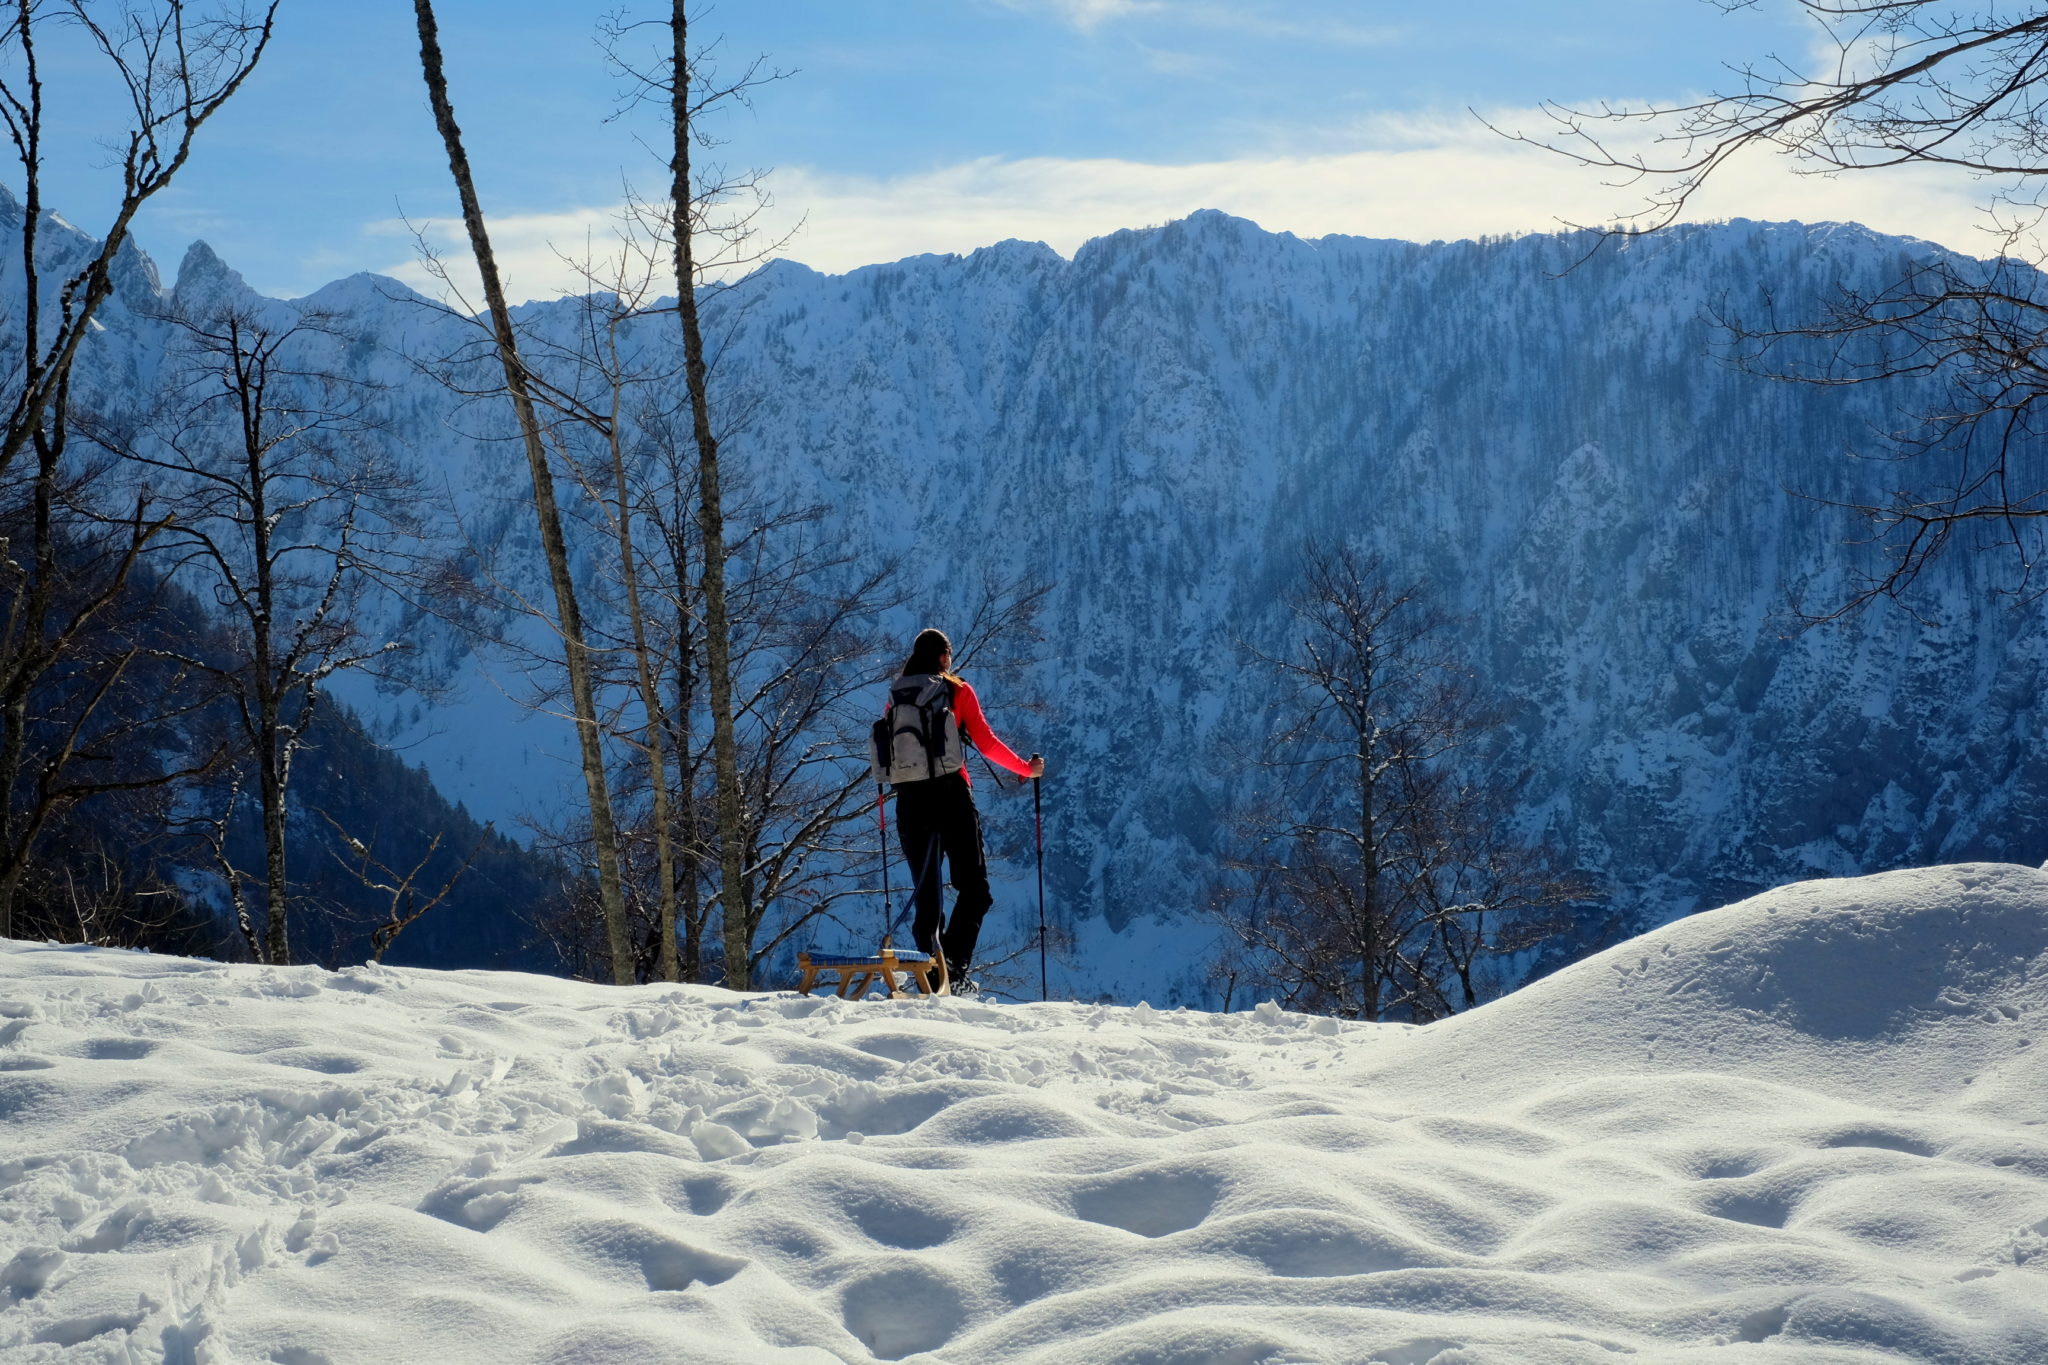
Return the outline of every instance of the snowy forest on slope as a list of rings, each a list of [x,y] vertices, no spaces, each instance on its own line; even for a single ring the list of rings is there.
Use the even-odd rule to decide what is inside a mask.
[[[1912,385],[1839,391],[1770,383],[1716,362],[1710,312],[1768,296],[1783,310],[1819,309],[1838,287],[1871,287],[1932,248],[1847,227],[1728,223],[1626,244],[1569,271],[1584,245],[1570,235],[1431,245],[1291,236],[1211,213],[1090,243],[1071,261],[1022,242],[825,276],[781,262],[709,300],[720,408],[744,414],[725,441],[739,504],[755,525],[798,514],[781,546],[847,547],[838,580],[898,558],[823,728],[858,781],[857,735],[883,676],[919,624],[963,625],[985,580],[1049,587],[1015,664],[979,674],[1005,734],[1049,756],[1046,859],[1050,912],[1078,946],[1059,993],[1221,1003],[1200,943],[1231,816],[1271,792],[1274,779],[1253,760],[1280,708],[1253,651],[1288,647],[1287,597],[1311,537],[1380,554],[1394,579],[1425,582],[1454,617],[1469,667],[1511,718],[1507,763],[1527,770],[1514,821],[1588,876],[1576,950],[1799,876],[1976,857],[2039,859],[2045,760],[2028,742],[2043,695],[2040,618],[1983,590],[1969,559],[1938,565],[1924,582],[1920,616],[1889,609],[1802,634],[1787,608],[1837,601],[1851,589],[1842,513],[1813,499],[1866,497],[1883,464],[1850,460],[1917,400]],[[432,369],[460,355],[476,388],[475,330],[389,281],[358,275],[293,303],[258,298],[204,246],[194,246],[169,289],[129,250],[81,368],[86,392],[143,393],[175,340],[164,313],[328,317],[333,328],[287,354],[358,384],[379,451],[406,471],[444,552],[453,544],[530,602],[545,580],[507,463],[518,459],[503,401],[463,400]],[[340,673],[325,686],[472,816],[530,840],[525,821],[572,827],[579,785],[565,725],[528,709],[530,661],[478,638],[534,639],[503,602],[468,600],[460,626],[373,594],[371,628],[401,640],[419,692]],[[532,926],[489,925],[491,896],[477,895],[395,945],[396,961],[542,965],[551,958]],[[1030,893],[1029,804],[983,786],[1001,900],[991,935],[1021,945]],[[856,943],[876,932],[871,824],[845,830],[840,928],[813,926],[821,940]],[[542,368],[577,349],[593,306],[568,299],[519,311]],[[627,365],[672,374],[673,347],[656,316],[625,327]],[[600,582],[606,532],[585,498],[573,543],[583,573]],[[76,256],[93,243],[51,219],[45,248]],[[301,864],[333,866],[308,815]],[[658,472],[665,447],[651,428],[634,455]]]

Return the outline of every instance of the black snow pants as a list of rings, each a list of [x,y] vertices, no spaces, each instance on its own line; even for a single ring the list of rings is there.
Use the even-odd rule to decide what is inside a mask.
[[[963,980],[972,961],[982,922],[993,901],[988,879],[981,827],[971,791],[964,774],[955,772],[941,777],[898,784],[895,790],[900,847],[908,863],[915,890],[913,934],[918,949],[931,954],[942,950],[950,978]],[[959,896],[941,934],[943,887],[939,863],[942,857]]]

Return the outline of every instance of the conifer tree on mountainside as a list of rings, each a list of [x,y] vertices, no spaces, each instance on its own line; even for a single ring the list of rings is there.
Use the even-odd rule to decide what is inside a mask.
[[[1795,0],[1813,39],[1801,56],[1772,53],[1732,67],[1733,85],[1703,98],[1667,105],[1544,106],[1554,125],[1548,132],[1509,134],[1644,188],[1644,199],[1608,235],[1622,238],[1659,231],[1677,221],[1701,190],[1744,156],[1777,152],[1811,173],[1941,170],[1981,184],[1989,257],[1942,252],[1902,258],[1892,279],[1872,288],[1844,285],[1818,308],[1782,309],[1773,298],[1727,301],[1715,308],[1726,358],[1748,371],[1777,379],[1826,387],[1933,378],[1940,394],[1858,441],[1850,453],[1896,463],[1881,495],[1826,499],[1863,526],[1852,542],[1857,579],[1840,598],[1793,604],[1810,621],[1839,618],[1879,599],[1903,600],[1925,611],[1919,583],[1929,566],[1951,550],[1993,552],[1992,591],[2032,598],[2048,588],[2037,574],[2048,540],[2048,283],[2040,269],[2048,257],[2040,232],[2048,197],[2048,17],[2038,5],[1960,6],[1949,0]],[[1746,0],[1709,0],[1726,11],[1747,8]]]

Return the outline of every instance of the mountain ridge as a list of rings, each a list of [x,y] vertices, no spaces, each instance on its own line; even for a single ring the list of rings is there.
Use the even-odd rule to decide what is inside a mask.
[[[1134,961],[1137,920],[1184,921],[1204,894],[1228,811],[1250,799],[1258,775],[1220,769],[1221,718],[1270,710],[1237,645],[1284,646],[1283,600],[1299,542],[1311,534],[1382,553],[1398,575],[1428,579],[1466,627],[1474,667],[1515,711],[1516,754],[1535,774],[1518,818],[1601,879],[1619,922],[1637,928],[1799,878],[1977,857],[2037,862],[2048,849],[2048,761],[2031,753],[2048,650],[2038,613],[1998,606],[1969,562],[1941,565],[1924,586],[1946,632],[1886,610],[1823,631],[1787,634],[1786,602],[1844,595],[1843,525],[1785,489],[1852,502],[1871,466],[1840,459],[1933,390],[1811,390],[1737,374],[1714,361],[1709,310],[1771,297],[1782,308],[1817,307],[1835,287],[1879,284],[1934,247],[1852,226],[1733,222],[1607,245],[1570,233],[1430,244],[1331,235],[1305,240],[1215,212],[1090,240],[1070,258],[1021,241],[826,275],[787,261],[706,296],[721,400],[750,414],[726,455],[769,502],[832,507],[829,533],[868,556],[906,556],[920,612],[938,620],[959,583],[981,568],[1053,581],[1048,658],[1026,682],[1059,703],[1045,721],[1004,712],[1005,680],[983,683],[999,732],[1047,755],[1047,867],[1053,905],[1105,962],[1075,989],[1200,999],[1192,964]],[[440,393],[400,357],[452,354],[469,327],[361,274],[345,282],[369,347],[345,363],[388,384],[390,429],[510,564],[532,564],[505,471],[506,416]],[[547,718],[508,729],[515,711],[473,674],[460,705],[436,715],[360,686],[349,694],[482,819],[574,805],[567,733]],[[1006,905],[1022,904],[1028,818],[985,797]],[[526,304],[522,324],[559,346],[573,334],[575,299]],[[655,317],[630,342],[651,355],[674,327]],[[109,318],[142,355],[149,327]]]

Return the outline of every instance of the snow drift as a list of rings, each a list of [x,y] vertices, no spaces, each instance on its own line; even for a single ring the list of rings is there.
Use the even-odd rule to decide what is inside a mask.
[[[2006,865],[1970,865],[1794,886],[1668,926],[1461,1018],[1424,1028],[1343,1024],[1262,1008],[1235,1016],[1060,1004],[866,1003],[661,986],[623,990],[508,974],[257,968],[16,942],[0,948],[0,1353],[10,1360],[825,1362],[1382,1362],[1397,1365],[1665,1360],[2041,1362],[2048,1353],[2048,1074],[2038,1036],[2048,1009],[2048,874]]]

